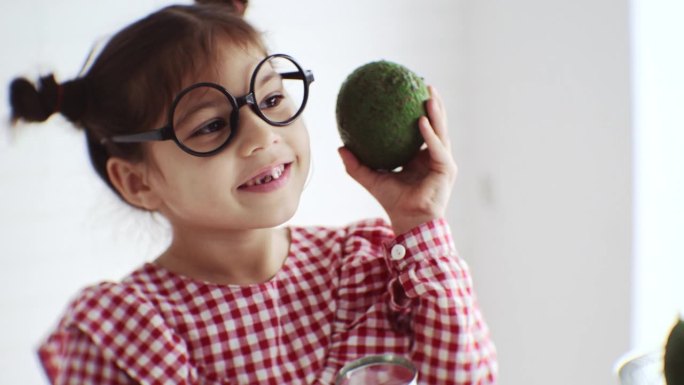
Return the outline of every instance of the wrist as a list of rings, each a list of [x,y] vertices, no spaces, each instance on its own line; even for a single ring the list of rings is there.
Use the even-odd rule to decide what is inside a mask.
[[[414,228],[419,226],[424,223],[442,218],[444,215],[435,215],[431,215],[413,216],[405,218],[399,218],[395,219],[390,217],[390,219],[394,233],[397,236],[408,232]]]

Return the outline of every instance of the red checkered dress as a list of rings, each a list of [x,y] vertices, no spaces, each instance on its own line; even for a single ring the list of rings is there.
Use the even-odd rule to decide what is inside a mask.
[[[196,281],[173,273],[153,264],[146,264],[119,283],[104,283],[85,289],[69,307],[59,325],[38,351],[51,383],[58,384],[333,384],[337,373],[344,364],[367,355],[390,353],[406,356],[417,365],[420,384],[489,384],[496,380],[496,354],[477,304],[466,265],[456,254],[447,223],[443,220],[431,221],[395,238],[387,222],[369,219],[344,228],[292,227],[290,252],[280,271],[267,282],[246,286],[220,285]]]

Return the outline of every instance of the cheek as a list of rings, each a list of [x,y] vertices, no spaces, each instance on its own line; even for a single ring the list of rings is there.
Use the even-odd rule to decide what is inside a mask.
[[[295,140],[296,151],[298,156],[301,167],[303,171],[305,181],[309,176],[311,164],[311,155],[310,140],[307,129],[303,127],[298,130]]]
[[[235,182],[231,168],[216,158],[214,162],[209,162],[198,164],[191,162],[176,162],[163,166],[154,186],[157,193],[163,202],[163,214],[168,218],[183,218],[188,221],[212,222],[220,220],[222,211],[234,207],[235,202],[231,192]]]
[[[179,197],[185,194],[185,190],[193,190],[203,188],[202,183],[202,175],[210,172],[210,168],[201,163],[206,159],[193,156],[182,151],[171,141],[157,142],[158,146],[153,146],[149,153],[148,162],[150,188],[155,189],[158,194],[165,197],[170,198],[175,196]]]
[[[310,139],[308,131],[303,123],[297,127],[296,134],[296,138],[295,138],[297,149],[301,157],[306,158],[306,162],[310,159],[311,155],[310,143]]]

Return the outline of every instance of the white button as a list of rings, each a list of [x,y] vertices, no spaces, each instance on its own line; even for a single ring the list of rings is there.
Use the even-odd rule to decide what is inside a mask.
[[[400,260],[404,258],[406,254],[406,250],[404,246],[399,244],[392,246],[391,253],[391,259],[396,261]]]

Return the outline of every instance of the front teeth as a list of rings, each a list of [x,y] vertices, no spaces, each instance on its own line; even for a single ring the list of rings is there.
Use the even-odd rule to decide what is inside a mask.
[[[272,170],[271,177],[272,175],[272,179],[278,179],[283,174],[284,170],[284,165],[280,165]]]
[[[259,185],[271,182],[271,181],[279,179],[282,175],[285,169],[285,165],[279,165],[271,170],[270,174],[268,174],[260,178],[256,178],[249,181],[245,184],[248,187]]]

